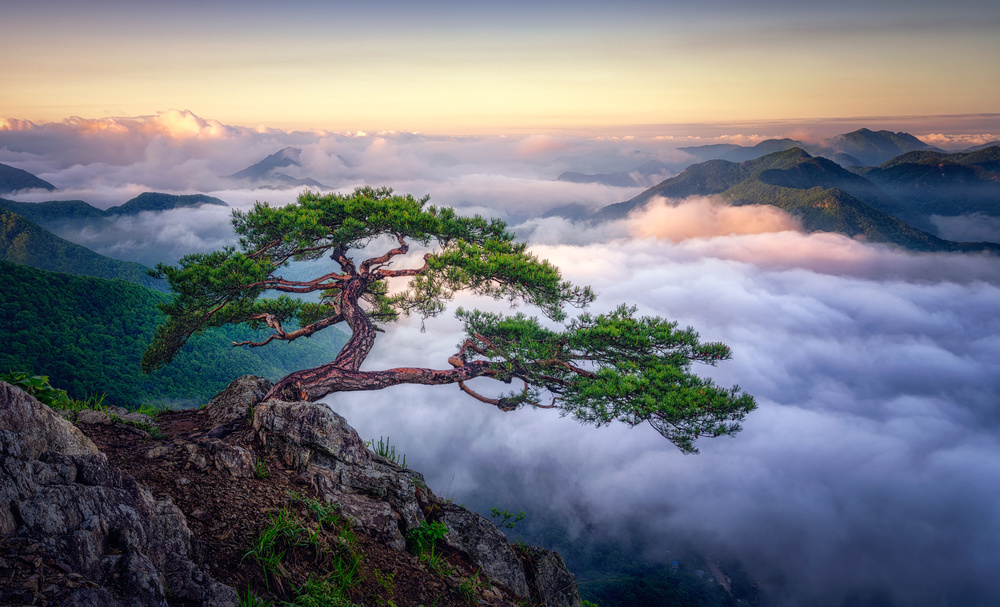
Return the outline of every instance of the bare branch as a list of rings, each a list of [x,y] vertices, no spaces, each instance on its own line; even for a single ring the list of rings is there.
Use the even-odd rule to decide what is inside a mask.
[[[300,337],[307,337],[325,328],[343,321],[343,315],[339,313],[308,325],[292,332],[286,332],[279,321],[272,314],[265,313],[252,316],[248,319],[253,320],[265,320],[269,326],[275,330],[275,333],[270,336],[263,342],[254,342],[250,341],[238,342],[232,342],[234,347],[245,345],[249,347],[257,347],[265,345],[276,339],[286,341],[293,341]]]
[[[424,255],[425,263],[420,268],[392,270],[379,269],[375,272],[378,278],[389,278],[413,276],[426,272],[429,267],[429,261],[431,254],[429,253]]]
[[[256,259],[262,256],[266,252],[271,249],[277,246],[281,243],[281,239],[274,239],[261,247],[254,252],[247,255],[248,258],[252,259]]]
[[[373,265],[378,266],[387,263],[394,257],[408,252],[409,247],[401,235],[397,234],[396,237],[400,246],[385,253],[384,255],[366,260],[361,265],[361,274],[366,276],[370,275],[370,269]]]

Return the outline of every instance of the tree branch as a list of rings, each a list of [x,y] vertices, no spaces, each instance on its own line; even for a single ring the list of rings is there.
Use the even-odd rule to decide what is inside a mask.
[[[425,264],[422,267],[413,269],[406,269],[392,270],[378,269],[376,272],[376,276],[381,279],[384,278],[389,278],[415,276],[425,272],[429,267],[429,260],[432,254],[428,253],[424,255]]]
[[[259,347],[267,344],[275,339],[287,341],[293,341],[300,337],[307,337],[323,329],[343,321],[343,315],[339,313],[308,325],[290,333],[285,331],[279,321],[272,314],[267,313],[251,316],[247,320],[263,320],[276,331],[263,342],[254,342],[250,341],[238,342],[232,342],[234,347],[245,345],[249,347]]]
[[[331,259],[337,261],[343,271],[352,277],[358,276],[358,274],[353,260],[347,256],[347,247],[341,243],[336,246],[331,254]]]
[[[389,262],[394,257],[408,252],[409,247],[401,235],[397,234],[396,237],[400,246],[387,252],[381,256],[365,260],[361,265],[361,274],[365,276],[370,276],[370,268],[374,265],[381,265]]]

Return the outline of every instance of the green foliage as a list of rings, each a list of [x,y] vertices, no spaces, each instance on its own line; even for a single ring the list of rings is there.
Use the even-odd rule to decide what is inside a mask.
[[[129,407],[146,401],[205,402],[239,375],[256,374],[275,380],[295,369],[314,366],[328,359],[329,352],[338,350],[347,338],[337,330],[276,349],[232,349],[231,342],[257,338],[257,333],[247,326],[208,330],[179,353],[174,365],[146,376],[139,369],[140,357],[163,317],[155,305],[168,301],[169,297],[129,283],[51,273],[0,261],[0,343],[0,373],[18,371],[50,377],[52,384],[77,399],[93,393],[106,393],[106,404]]]
[[[265,462],[259,459],[254,462],[254,476],[259,479],[265,479],[270,477],[270,473]]]
[[[53,408],[67,409],[71,407],[72,402],[65,390],[54,388],[50,385],[48,376],[35,376],[22,372],[0,373],[0,381],[4,381],[21,389],[41,402]]]
[[[526,384],[524,391],[504,397],[507,408],[538,401],[541,393],[534,386],[543,386],[555,396],[553,405],[582,422],[600,426],[618,420],[633,426],[647,422],[685,453],[697,453],[694,441],[703,436],[733,435],[740,430],[740,421],[757,406],[751,396],[740,392],[738,387],[723,388],[690,372],[693,361],[713,365],[732,356],[728,347],[720,343],[700,343],[694,329],[677,330],[677,323],[654,317],[635,317],[636,308],[623,306],[602,315],[584,314],[571,322],[564,332],[544,328],[537,319],[518,314],[511,316],[459,309],[468,337],[480,344],[479,350],[468,350],[470,360],[494,360],[504,368],[496,377],[502,381],[520,377]]]
[[[398,276],[383,268],[389,261],[373,258],[360,265],[369,275],[357,297],[369,307],[368,315],[378,322],[391,322],[401,314],[417,312],[426,317],[440,313],[457,291],[464,290],[496,298],[523,299],[554,319],[563,317],[562,306],[568,302],[587,303],[593,298],[591,292],[560,281],[558,269],[528,253],[524,244],[515,242],[502,220],[458,216],[453,209],[426,206],[427,199],[393,194],[391,189],[360,188],[348,195],[303,193],[294,204],[278,207],[258,202],[250,212],[233,210],[233,226],[240,239],[241,250],[232,247],[210,253],[184,256],[177,267],[159,264],[154,276],[167,279],[177,298],[159,306],[168,316],[143,358],[143,369],[151,370],[169,363],[189,338],[208,327],[260,322],[269,316],[269,323],[295,322],[301,326],[339,322],[343,274],[328,273],[308,291],[323,293],[319,303],[284,297],[261,299],[265,291],[302,292],[304,282],[284,280],[280,272],[292,262],[313,261],[329,256],[346,258],[348,250],[361,248],[382,236],[392,235],[404,248],[403,241],[439,247],[424,256],[426,267],[418,272],[399,274],[411,278],[408,288],[393,296],[387,295],[386,278]],[[352,260],[347,266],[357,269]]]
[[[406,458],[405,454],[397,455],[395,447],[390,445],[388,436],[383,439],[380,435],[377,445],[373,439],[366,442],[366,446],[376,454],[385,458],[405,469],[406,467]]]
[[[441,539],[448,533],[448,529],[446,525],[439,521],[435,521],[431,522],[423,520],[420,525],[410,530],[407,535],[413,553],[419,556],[434,550],[437,541]]]
[[[524,519],[525,515],[525,512],[512,513],[506,510],[502,510],[497,508],[491,508],[490,511],[493,519],[498,528],[513,529],[517,523]]]
[[[0,259],[11,262],[53,272],[63,272],[75,275],[90,276],[108,279],[119,279],[162,291],[166,289],[166,284],[147,276],[148,268],[140,264],[109,258],[81,246],[62,239],[15,213],[0,208]]]

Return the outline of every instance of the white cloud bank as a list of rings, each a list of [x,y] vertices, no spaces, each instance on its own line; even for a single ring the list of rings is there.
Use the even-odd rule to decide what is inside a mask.
[[[705,339],[726,341],[734,350],[734,359],[706,372],[725,385],[737,384],[758,397],[760,405],[737,438],[701,441],[702,455],[684,457],[649,427],[592,429],[540,410],[502,414],[447,388],[402,387],[377,393],[337,395],[329,401],[368,437],[389,435],[410,464],[426,472],[432,488],[461,502],[518,511],[597,536],[644,537],[643,547],[661,559],[687,541],[714,555],[733,554],[765,584],[778,605],[988,605],[1000,599],[989,572],[1000,566],[1000,536],[996,508],[1000,494],[1000,324],[1000,262],[994,257],[905,253],[828,234],[807,235],[782,229],[794,223],[787,218],[758,224],[758,233],[732,234],[730,222],[708,211],[698,237],[682,239],[661,222],[699,207],[711,209],[710,200],[690,200],[629,219],[615,234],[588,232],[599,240],[586,243],[577,231],[574,243],[535,245],[535,252],[559,265],[573,282],[592,284],[600,294],[597,311],[624,302],[697,328]],[[458,322],[443,318],[430,320],[424,334],[415,320],[384,336],[369,364],[371,368],[425,361],[444,362],[457,343]],[[622,238],[622,231],[634,227],[678,238]]]
[[[585,226],[557,218],[539,219],[543,211],[572,202],[593,208],[630,197],[628,190],[551,181],[561,170],[616,170],[634,160],[634,141],[601,142],[563,138],[438,138],[396,133],[373,135],[232,130],[182,113],[148,126],[0,125],[0,162],[16,163],[91,202],[110,207],[146,189],[210,192],[241,208],[259,198],[282,204],[293,200],[294,192],[240,191],[220,179],[290,144],[302,147],[305,170],[327,184],[344,189],[363,183],[385,184],[463,209],[508,217],[539,255],[559,265],[571,281],[596,287],[598,312],[624,302],[698,328],[704,339],[726,341],[735,359],[705,371],[724,384],[738,384],[759,398],[760,406],[736,438],[703,441],[699,456],[683,456],[650,428],[586,428],[546,411],[498,412],[464,396],[455,388],[400,387],[374,393],[339,395],[329,400],[367,437],[388,435],[437,492],[474,506],[528,511],[529,520],[556,521],[571,533],[644,538],[643,547],[658,557],[688,541],[712,554],[733,554],[768,587],[777,605],[992,605],[1000,603],[994,573],[1000,566],[1000,316],[1000,261],[994,256],[907,253],[830,234],[802,235],[791,218],[771,209],[720,207],[707,198],[660,202],[642,216],[600,226]],[[133,259],[149,248],[166,258],[232,241],[224,209],[205,208],[120,220],[114,241],[93,237],[90,244]],[[458,321],[445,317],[428,320],[425,334],[415,318],[381,336],[366,367],[445,363],[458,341]],[[31,193],[21,199],[48,200],[54,195]]]

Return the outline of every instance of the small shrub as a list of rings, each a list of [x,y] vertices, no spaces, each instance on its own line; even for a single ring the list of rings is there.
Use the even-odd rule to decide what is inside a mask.
[[[495,508],[491,508],[491,516],[498,528],[502,528],[513,529],[517,523],[524,519],[525,515],[523,511],[516,514]]]
[[[419,556],[434,549],[436,542],[441,539],[448,533],[448,529],[446,525],[439,521],[429,522],[423,520],[419,526],[410,530],[407,537],[410,542],[415,554]]]
[[[246,592],[240,595],[239,600],[238,607],[273,607],[273,602],[262,597],[259,597],[248,588]]]
[[[479,578],[480,572],[478,569],[472,576],[464,578],[455,591],[469,607],[473,607],[478,604],[478,597],[486,588],[486,584]]]
[[[410,530],[407,537],[414,553],[420,561],[425,563],[434,572],[443,577],[451,576],[454,572],[454,568],[450,566],[448,562],[443,555],[439,555],[436,551],[436,542],[444,537],[449,530],[443,523],[438,521],[432,522],[422,521],[420,526]]]
[[[164,413],[171,411],[172,409],[170,405],[166,403],[153,404],[144,402],[136,410],[136,412],[146,415],[154,419],[156,419]]]
[[[291,510],[284,509],[271,513],[269,523],[260,533],[244,557],[254,559],[262,568],[266,586],[269,591],[271,582],[275,582],[280,593],[286,594],[284,583],[289,575],[282,563],[292,550],[305,549],[311,552],[314,562],[327,572],[322,578],[312,578],[304,585],[294,591],[294,599],[286,605],[300,605],[304,607],[315,605],[347,606],[352,605],[344,596],[345,592],[359,583],[362,554],[353,547],[356,539],[351,530],[343,523],[343,519],[334,511],[336,507],[322,504],[316,500],[296,494],[290,494],[291,502],[305,505],[307,509],[315,514],[320,522],[319,529],[307,528]],[[329,529],[335,532],[340,541],[331,547],[323,537],[323,529]]]
[[[325,504],[315,499],[298,493],[293,492],[288,494],[292,503],[303,505],[316,519],[321,524],[329,528],[336,530],[341,538],[353,543],[356,539],[347,524],[345,520],[338,512],[339,506],[335,504]]]
[[[334,581],[328,580],[329,576],[323,578],[310,576],[306,583],[297,589],[294,599],[284,604],[289,607],[359,607],[344,596],[344,588]]]
[[[68,409],[72,401],[65,391],[55,388],[50,385],[48,376],[33,376],[24,372],[13,372],[5,374],[0,374],[0,380],[11,384],[21,389],[41,402],[53,408]]]
[[[366,442],[366,446],[371,450],[378,455],[386,458],[405,469],[406,467],[406,459],[405,454],[397,456],[395,447],[390,445],[388,436],[383,439],[380,435],[377,445],[373,439]]]

